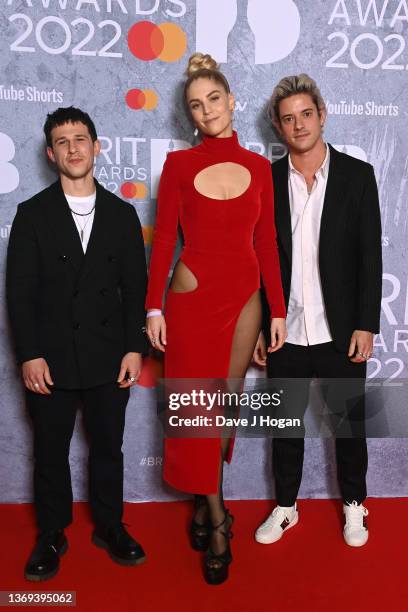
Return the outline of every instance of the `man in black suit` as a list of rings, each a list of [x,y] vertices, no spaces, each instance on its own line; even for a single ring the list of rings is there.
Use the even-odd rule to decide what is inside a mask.
[[[143,333],[146,272],[144,246],[140,223],[134,208],[103,188],[93,177],[94,158],[101,151],[94,124],[87,114],[73,107],[59,109],[48,115],[44,128],[48,156],[57,168],[59,180],[18,207],[10,235],[7,265],[7,294],[9,314],[19,362],[26,390],[26,399],[34,430],[34,495],[39,536],[25,569],[26,579],[36,581],[52,577],[59,570],[59,557],[68,549],[64,529],[72,521],[72,493],[69,460],[69,448],[75,422],[77,405],[82,404],[85,427],[90,440],[89,463],[89,496],[95,527],[92,542],[107,550],[113,560],[124,565],[140,564],[145,558],[143,549],[127,532],[122,523],[123,499],[123,467],[122,442],[129,391],[140,375],[145,342]]]
[[[292,402],[284,402],[289,410],[302,419],[308,403],[309,382],[311,378],[332,379],[328,402],[333,432],[336,437],[337,468],[345,518],[344,539],[351,546],[363,546],[369,537],[366,522],[367,510],[362,504],[366,496],[367,448],[365,437],[364,387],[366,374],[366,363],[373,351],[373,335],[379,331],[382,273],[381,238],[381,221],[376,182],[372,166],[335,150],[323,142],[322,133],[327,114],[324,102],[315,82],[305,74],[283,78],[273,92],[269,108],[274,124],[288,146],[289,154],[272,165],[275,190],[275,215],[283,286],[287,309],[287,342],[279,352],[266,351],[265,339],[261,336],[253,357],[258,364],[267,364],[269,378],[299,378],[288,387]],[[273,444],[273,469],[276,485],[277,507],[256,532],[256,540],[261,543],[273,543],[298,521],[296,500],[301,481],[304,450],[303,430],[292,437],[276,438]]]

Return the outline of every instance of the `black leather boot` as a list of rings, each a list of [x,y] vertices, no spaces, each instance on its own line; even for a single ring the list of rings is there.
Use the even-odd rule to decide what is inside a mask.
[[[60,557],[67,551],[68,543],[63,530],[62,529],[45,532],[40,532],[35,546],[25,567],[25,579],[32,581],[41,581],[51,578],[56,575],[59,569],[60,561]]]
[[[106,549],[112,560],[119,564],[129,566],[139,564],[144,562],[146,557],[142,546],[131,537],[122,524],[117,525],[119,526],[109,527],[97,526],[94,531],[92,538],[93,543],[98,547]]]

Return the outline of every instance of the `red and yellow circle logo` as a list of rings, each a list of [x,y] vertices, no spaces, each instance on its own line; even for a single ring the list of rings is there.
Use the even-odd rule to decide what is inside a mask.
[[[143,110],[150,111],[156,108],[158,103],[158,97],[156,92],[150,89],[146,89],[142,90],[138,89],[130,89],[126,95],[126,103],[128,107],[134,110]]]
[[[146,198],[148,193],[147,187],[144,183],[134,182],[127,182],[122,184],[120,189],[122,196],[128,199],[140,199],[142,200]]]
[[[186,50],[187,46],[187,36],[183,29],[179,26],[171,22],[167,22],[157,25],[148,21],[142,21],[133,25],[128,32],[128,43],[129,49],[134,56],[143,61],[149,61],[159,59],[165,62],[176,62],[182,57]]]

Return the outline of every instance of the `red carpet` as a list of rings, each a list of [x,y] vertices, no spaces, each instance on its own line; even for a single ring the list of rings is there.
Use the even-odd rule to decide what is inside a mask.
[[[251,612],[264,610],[326,612],[386,612],[390,610],[406,610],[408,605],[407,553],[408,549],[408,527],[404,520],[408,512],[408,499],[369,499],[366,504],[370,512],[369,520],[370,536],[368,545],[354,550],[343,543],[341,528],[341,503],[337,500],[304,500],[299,503],[300,522],[274,545],[258,545],[253,538],[254,529],[268,514],[272,503],[265,501],[237,501],[227,503],[235,517],[234,536],[232,542],[234,558],[228,582],[219,587],[206,585],[201,574],[201,556],[189,548],[186,535],[190,506],[186,502],[126,504],[125,522],[130,525],[129,531],[141,541],[149,557],[144,565],[128,568],[112,563],[104,550],[97,549],[90,541],[92,527],[86,504],[75,504],[74,523],[67,530],[70,551],[62,558],[60,573],[53,580],[40,583],[27,583],[22,576],[23,567],[32,545],[35,533],[31,505],[0,505],[1,567],[0,590],[62,591],[75,590],[77,594],[77,610],[88,612],[141,612],[162,611]]]

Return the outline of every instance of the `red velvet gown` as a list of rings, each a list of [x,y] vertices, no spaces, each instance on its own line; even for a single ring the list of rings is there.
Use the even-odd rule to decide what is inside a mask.
[[[203,142],[194,148],[168,153],[160,181],[157,215],[153,241],[146,309],[160,309],[177,238],[178,223],[182,229],[185,244],[180,258],[197,279],[198,287],[190,292],[175,292],[169,289],[166,297],[165,314],[167,329],[167,341],[164,372],[166,378],[227,378],[234,331],[241,311],[250,298],[260,287],[261,274],[272,317],[286,317],[281,281],[274,218],[272,177],[270,164],[267,159],[240,146],[236,132],[232,136],[225,138],[204,137]],[[217,492],[221,455],[219,438],[166,438],[164,446],[164,480],[175,488],[197,494],[209,494]],[[226,200],[214,199],[199,193],[193,184],[195,176],[207,167],[224,162],[233,162],[246,168],[252,177],[249,186],[240,196]]]

